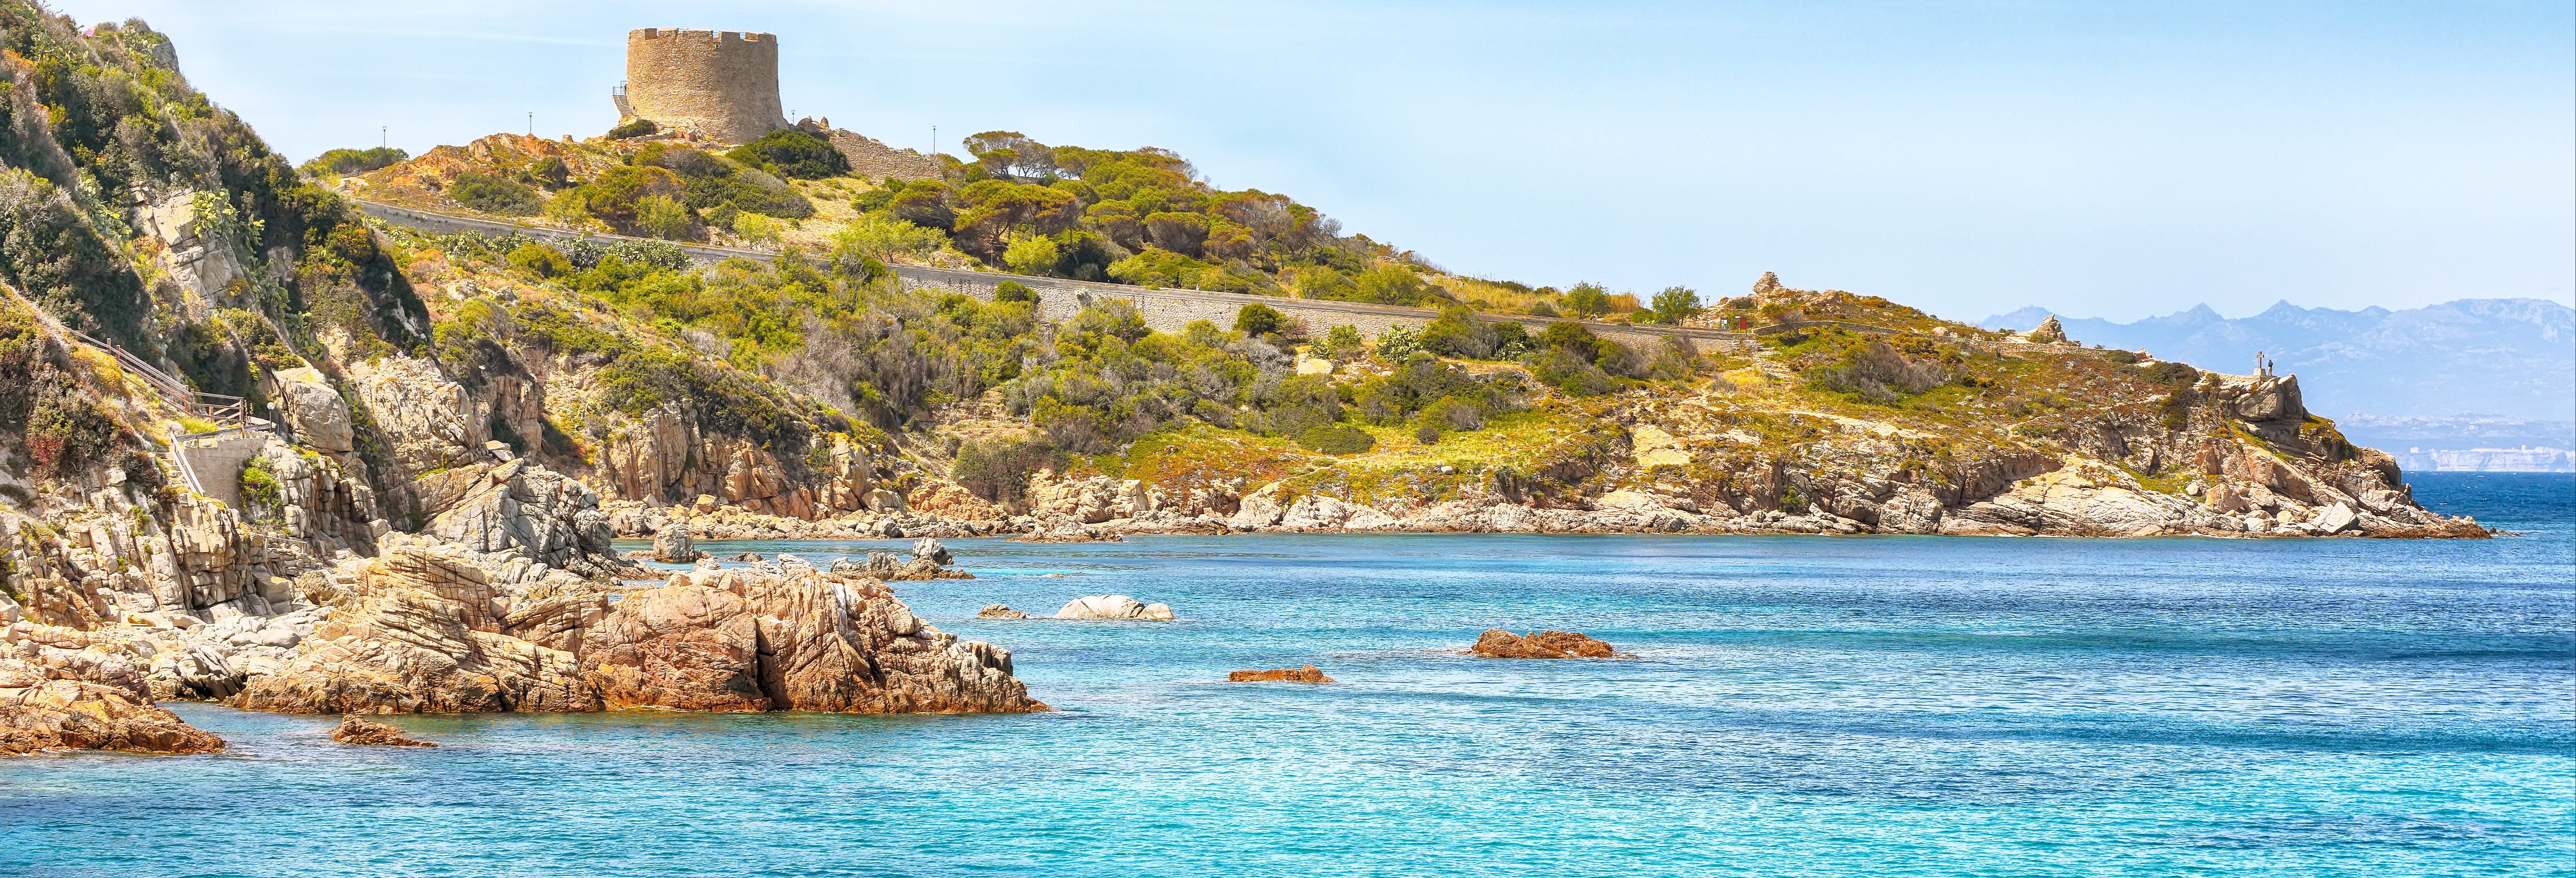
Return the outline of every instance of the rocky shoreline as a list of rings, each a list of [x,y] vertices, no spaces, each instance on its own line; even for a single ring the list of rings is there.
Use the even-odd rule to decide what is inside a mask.
[[[2492,534],[2472,518],[2441,516],[2416,504],[2391,456],[2350,445],[2305,411],[2295,377],[2210,376],[2203,382],[2210,422],[2181,430],[2151,420],[2104,417],[2060,436],[2058,453],[2001,452],[1933,468],[1905,435],[1876,425],[1846,425],[1843,443],[1814,442],[1800,468],[1835,475],[1792,478],[1777,464],[1764,482],[1669,477],[1593,493],[1531,490],[1501,475],[1436,501],[1417,494],[1370,500],[1278,480],[1255,486],[1234,478],[1183,490],[1137,480],[1038,472],[1017,515],[983,503],[863,510],[809,519],[764,514],[703,496],[692,506],[613,500],[602,507],[619,537],[648,537],[677,526],[709,540],[821,540],[1008,535],[1041,541],[1088,541],[1158,534],[1334,533],[1721,534],[1893,534],[1953,536],[2482,538]],[[1565,477],[1578,480],[1657,466],[1678,456],[1680,425],[1652,410],[1625,411],[1609,443]]]

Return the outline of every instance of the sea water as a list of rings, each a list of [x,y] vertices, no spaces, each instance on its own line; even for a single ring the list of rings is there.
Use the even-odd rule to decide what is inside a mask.
[[[0,874],[45,876],[896,875],[2569,875],[2576,866],[2576,484],[2566,475],[2425,475],[2418,493],[2438,509],[2524,532],[2492,541],[1444,536],[1248,536],[1069,545],[950,540],[973,579],[897,584],[900,596],[944,630],[1010,647],[1020,676],[1055,712],[1005,716],[698,715],[662,712],[394,717],[440,749],[357,748],[328,741],[335,719],[172,705],[230,747],[200,758],[69,753],[0,760]],[[1617,660],[1499,661],[1460,654],[1481,630],[1582,630],[1636,656]],[[1089,593],[1122,593],[1175,608],[1172,624],[973,620],[991,602],[1043,614]],[[1227,671],[1317,664],[1336,684],[1226,683]],[[876,544],[707,543],[709,550],[859,555]]]

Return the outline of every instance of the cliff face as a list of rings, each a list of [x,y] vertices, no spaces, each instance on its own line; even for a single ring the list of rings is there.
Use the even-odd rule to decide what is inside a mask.
[[[619,605],[617,577],[640,574],[611,555],[607,495],[799,516],[901,506],[884,458],[840,416],[697,351],[642,335],[575,302],[527,338],[519,315],[473,286],[475,272],[372,229],[343,199],[306,181],[240,122],[187,87],[166,38],[133,21],[84,33],[29,3],[0,3],[0,238],[0,586],[0,754],[63,747],[190,753],[223,745],[153,705],[156,699],[214,699],[284,710],[582,710],[650,703],[627,696],[640,687],[687,693],[668,706],[714,706],[678,669],[632,656],[688,656],[701,637],[663,592],[725,594],[736,606],[707,629],[756,631],[739,676],[761,695],[748,707],[878,711],[1025,710],[1039,707],[1009,675],[1008,653],[922,626],[877,580],[817,572],[675,583]],[[592,625],[614,649],[582,650]],[[631,405],[639,387],[662,401]]]

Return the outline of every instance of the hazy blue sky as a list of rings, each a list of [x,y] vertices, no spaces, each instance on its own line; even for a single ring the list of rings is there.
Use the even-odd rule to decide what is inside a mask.
[[[2220,3],[1876,2],[1745,4],[1066,3],[276,2],[77,0],[56,6],[85,23],[139,16],[174,37],[191,80],[298,160],[330,147],[376,144],[380,125],[412,152],[504,130],[595,136],[615,122],[607,90],[622,77],[624,32],[644,25],[777,32],[786,106],[904,147],[1000,128],[1056,144],[1177,149],[1220,186],[1282,192],[1458,272],[1561,286],[1584,278],[1647,292],[1673,283],[1731,295],[1771,269],[1792,285],[1874,293],[1968,320],[2034,303],[2075,315],[2131,319],[2204,302],[2237,317],[2281,299],[2308,306],[2399,308],[2462,297],[2576,298],[2576,19],[2567,3]]]

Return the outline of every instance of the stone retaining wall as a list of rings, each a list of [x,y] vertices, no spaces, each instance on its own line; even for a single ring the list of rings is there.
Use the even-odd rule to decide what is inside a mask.
[[[1000,281],[1017,280],[1039,295],[1041,317],[1052,320],[1068,319],[1088,305],[1113,298],[1131,301],[1151,328],[1175,333],[1191,321],[1205,319],[1221,328],[1230,328],[1243,305],[1257,303],[1270,306],[1291,319],[1305,322],[1309,334],[1317,335],[1334,325],[1351,325],[1371,339],[1398,325],[1420,329],[1439,316],[1431,309],[1118,285],[996,273],[898,266],[895,270],[907,286],[945,289],[990,301]],[[1706,329],[1581,321],[1599,335],[1631,345],[1660,344],[1666,337],[1681,336],[1704,353],[1749,350],[1756,344],[1751,334]],[[1520,322],[1534,333],[1556,319],[1514,315],[1479,314],[1484,320]]]
[[[1353,325],[1371,339],[1397,325],[1419,329],[1438,317],[1432,309],[1188,290],[1164,289],[998,273],[899,265],[890,267],[908,287],[944,289],[991,301],[999,282],[1016,279],[1039,296],[1041,317],[1051,320],[1067,320],[1092,303],[1113,298],[1130,300],[1153,329],[1176,332],[1193,320],[1205,319],[1221,328],[1231,328],[1241,307],[1254,302],[1268,305],[1292,319],[1304,321],[1310,333],[1317,334],[1334,325]],[[446,234],[471,231],[488,234],[514,233],[557,240],[588,238],[635,240],[624,236],[594,235],[361,201],[363,212],[385,222]],[[1667,337],[1681,336],[1702,353],[1750,351],[1757,345],[1755,334],[1685,326],[1633,325],[1600,321],[1579,321],[1599,335],[1631,345],[1658,345]],[[755,251],[672,243],[698,264],[713,264],[727,258],[772,259],[774,254]],[[1557,318],[1481,313],[1483,320],[1519,322],[1535,333]]]

